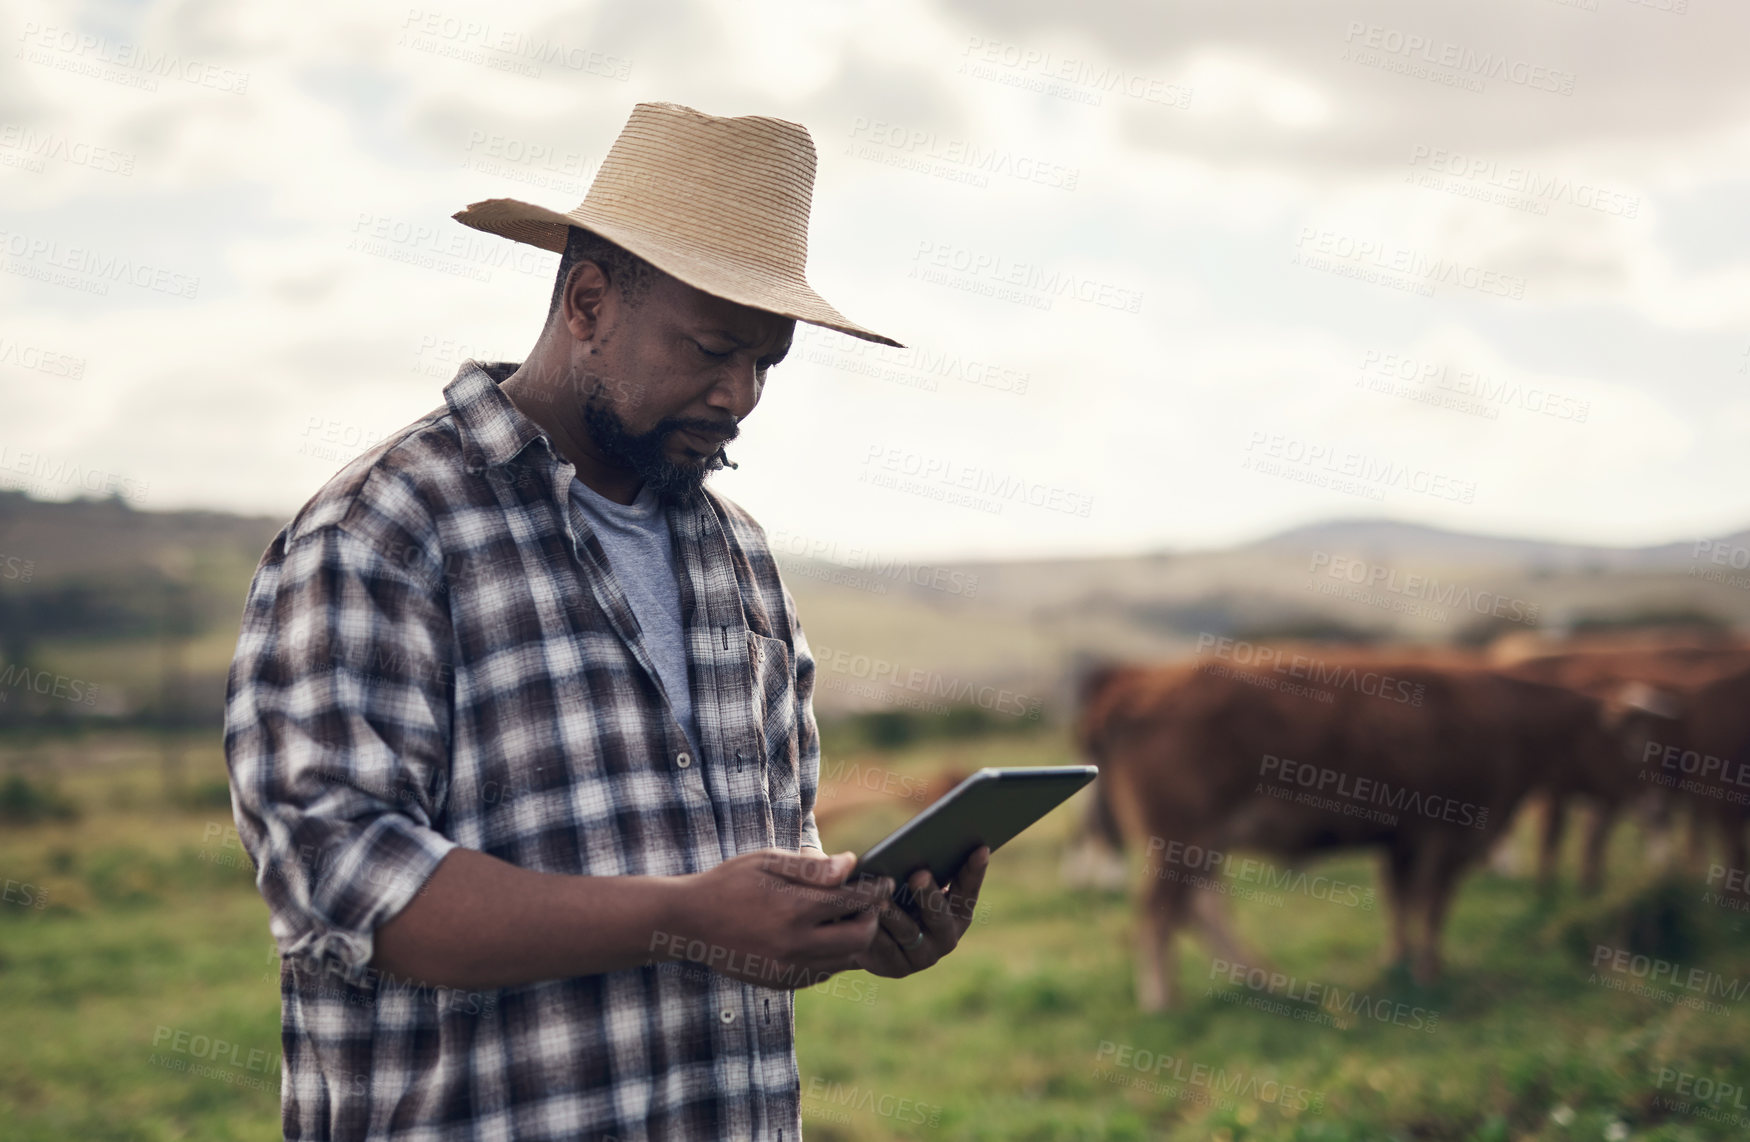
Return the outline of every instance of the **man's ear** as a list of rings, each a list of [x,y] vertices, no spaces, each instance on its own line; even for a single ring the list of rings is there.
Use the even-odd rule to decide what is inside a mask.
[[[562,293],[559,314],[561,323],[574,339],[585,341],[594,340],[598,334],[609,292],[609,279],[597,262],[580,260],[571,270]]]

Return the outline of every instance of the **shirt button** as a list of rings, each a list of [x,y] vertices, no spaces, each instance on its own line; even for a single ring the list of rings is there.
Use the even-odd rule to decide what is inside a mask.
[[[688,767],[691,763],[691,758],[689,753],[685,752],[681,752],[677,757],[677,765],[682,768]]]
[[[720,1012],[720,1019],[725,1025],[733,1022],[735,1016],[733,1010],[726,1008]]]

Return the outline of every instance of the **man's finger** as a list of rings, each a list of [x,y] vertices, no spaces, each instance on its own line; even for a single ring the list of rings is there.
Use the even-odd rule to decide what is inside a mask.
[[[856,854],[848,851],[827,856],[815,854],[813,850],[794,852],[782,850],[768,850],[760,866],[768,873],[793,883],[827,887],[843,883],[856,864]]]
[[[981,846],[968,857],[956,875],[949,891],[949,907],[953,914],[963,918],[965,926],[969,926],[989,863],[990,853],[988,846]]]
[[[924,930],[916,920],[904,910],[896,906],[882,908],[880,915],[881,928],[892,940],[899,949],[903,949],[908,945],[915,941],[919,932]]]
[[[913,875],[910,886],[917,903],[912,916],[930,936],[941,939],[946,947],[953,947],[953,938],[959,931],[954,924],[954,919],[949,913],[949,902],[935,882],[932,874],[926,868]]]
[[[880,923],[878,912],[872,909],[853,918],[812,926],[798,942],[797,950],[793,958],[814,961],[846,957],[867,950],[878,932]]]
[[[796,894],[805,902],[799,911],[801,915],[816,922],[829,922],[853,912],[861,912],[875,908],[891,895],[893,888],[891,878],[880,878],[829,887],[817,887],[798,885],[784,889]]]

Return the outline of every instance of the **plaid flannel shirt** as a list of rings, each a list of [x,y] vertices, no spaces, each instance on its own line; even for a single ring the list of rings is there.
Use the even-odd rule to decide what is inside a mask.
[[[254,862],[281,960],[283,1132],[291,1139],[801,1139],[792,991],[747,984],[684,961],[466,994],[391,980],[370,968],[374,930],[407,906],[451,847],[467,846],[530,870],[583,875],[673,875],[698,872],[752,849],[820,844],[813,820],[819,745],[811,706],[815,664],[761,528],[745,511],[707,488],[665,508],[677,558],[691,690],[704,755],[695,759],[663,693],[636,619],[569,487],[575,471],[497,386],[516,366],[468,361],[444,391],[445,403],[353,461],[330,480],[271,542],[251,583],[228,685],[225,740],[238,831]]]

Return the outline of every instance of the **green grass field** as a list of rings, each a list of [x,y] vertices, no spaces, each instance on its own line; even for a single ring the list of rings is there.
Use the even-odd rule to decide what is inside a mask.
[[[1606,897],[1541,905],[1529,883],[1480,870],[1466,882],[1447,934],[1448,979],[1423,991],[1379,967],[1386,914],[1296,893],[1235,903],[1241,931],[1298,979],[1365,998],[1361,1014],[1325,1011],[1211,978],[1208,954],[1193,943],[1181,958],[1185,1008],[1166,1016],[1139,1015],[1133,999],[1129,906],[1123,897],[1066,890],[1057,865],[1076,811],[1069,805],[995,857],[977,920],[959,950],[935,969],[905,980],[842,979],[800,996],[798,1046],[808,1138],[1318,1140],[1684,1140],[1750,1138],[1750,1097],[1718,1087],[1750,1081],[1750,999],[1714,998],[1722,1013],[1606,986],[1638,980],[1591,966],[1596,945],[1633,942],[1732,984],[1750,978],[1750,919],[1709,902],[1701,881],[1647,882],[1632,830],[1619,831]],[[77,819],[0,824],[0,1136],[9,1140],[278,1138],[278,979],[263,907],[235,850],[216,739],[190,745],[177,797],[167,799],[156,742],[106,738],[6,749],[0,764],[80,810]],[[996,737],[855,756],[855,762],[913,776],[952,766],[1068,762],[1062,737],[1045,730],[1032,738]],[[828,849],[859,848],[917,808],[898,799],[828,830]],[[1371,861],[1360,856],[1320,865],[1320,870],[1374,888]],[[181,1043],[230,1043],[217,1060],[170,1049]]]

